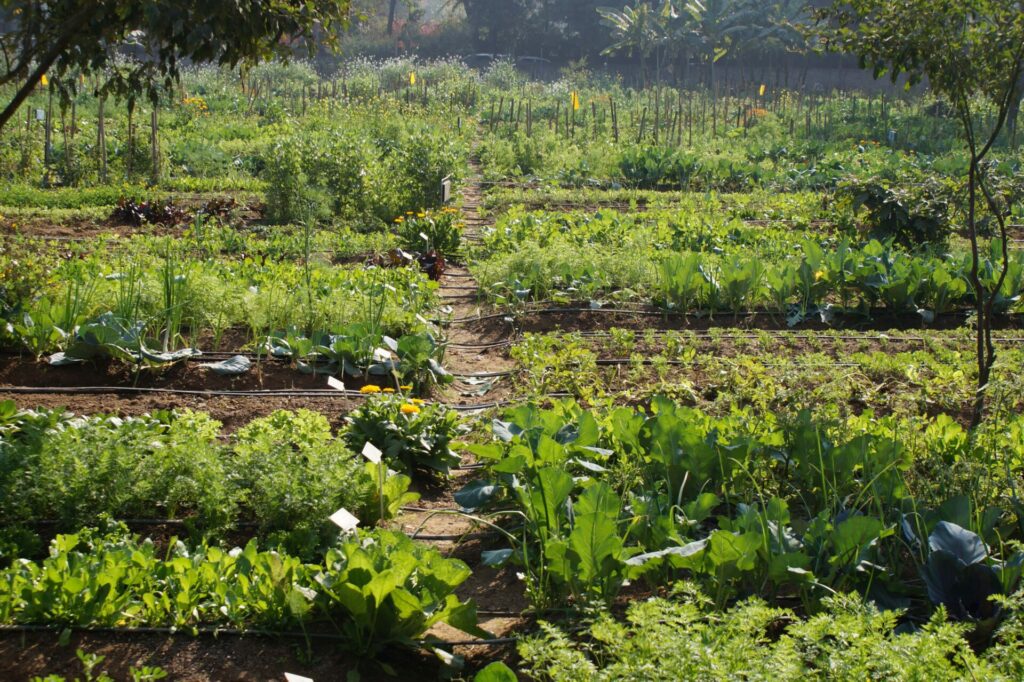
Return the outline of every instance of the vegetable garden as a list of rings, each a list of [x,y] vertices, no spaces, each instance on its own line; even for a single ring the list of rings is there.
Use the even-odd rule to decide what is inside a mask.
[[[1024,177],[1015,141],[999,138],[984,169],[994,197],[969,218],[981,236],[967,233],[961,131],[940,98],[925,92],[806,92],[781,88],[632,90],[611,79],[575,71],[556,82],[533,82],[503,63],[479,73],[455,62],[349,62],[330,78],[301,63],[261,65],[244,73],[209,67],[187,71],[175,93],[131,106],[81,93],[57,108],[43,88],[28,98],[29,116],[0,135],[0,600],[0,677],[98,672],[100,663],[126,679],[280,679],[285,671],[320,679],[580,679],[1019,679],[1023,670],[1024,420]],[[979,307],[998,352],[977,420]]]

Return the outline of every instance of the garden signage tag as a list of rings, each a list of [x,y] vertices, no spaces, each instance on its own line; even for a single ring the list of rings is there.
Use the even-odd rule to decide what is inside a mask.
[[[345,391],[346,389],[343,382],[334,377],[327,377],[327,383],[329,387],[341,391]]]
[[[364,446],[361,453],[366,459],[375,464],[379,464],[381,462],[382,452],[378,448],[368,441]]]
[[[329,519],[345,532],[353,532],[359,524],[359,520],[344,508],[341,508],[329,517]]]
[[[284,675],[286,682],[315,682],[312,678],[285,672]]]

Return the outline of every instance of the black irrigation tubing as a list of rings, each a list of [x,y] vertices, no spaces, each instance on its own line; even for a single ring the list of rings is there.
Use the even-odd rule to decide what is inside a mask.
[[[476,372],[478,373],[464,372],[460,372],[450,371],[450,374],[457,378],[470,378],[474,379],[479,378],[491,378],[495,377],[508,376],[510,373],[506,371]]]
[[[448,534],[410,533],[405,533],[409,538],[429,542],[452,542],[463,540],[481,539],[498,534],[493,531],[468,531],[463,533]],[[183,528],[188,526],[191,520],[185,519],[115,519],[115,521],[130,526],[171,526]],[[40,519],[38,520],[28,520],[13,524],[7,523],[0,523],[0,528],[16,525],[35,527],[60,526],[67,522],[56,519]],[[259,528],[260,523],[240,521],[228,524],[231,528],[241,530]]]
[[[678,333],[683,341],[691,339],[704,340],[762,340],[763,336],[775,337],[775,341],[800,340],[835,341],[917,342],[921,343],[932,342],[943,343],[960,339],[937,335],[931,338],[916,336],[893,336],[885,334],[834,334],[824,331],[811,334],[805,333],[795,333],[784,330],[763,330],[757,334],[746,334],[698,332],[683,330],[671,330],[652,329],[635,332],[639,337],[651,334],[658,336],[666,336],[671,333]],[[612,338],[612,333],[605,331],[570,331],[562,333],[578,335],[583,338]],[[1024,343],[1024,336],[1020,337],[993,337],[993,342],[1014,343]],[[974,338],[964,337],[963,341],[974,343]],[[449,347],[461,347],[456,344],[448,344]],[[510,339],[501,344],[513,343]]]
[[[365,398],[368,394],[362,394],[357,391],[342,391],[334,389],[276,389],[254,390],[206,390],[124,386],[82,386],[60,387],[51,386],[39,387],[11,386],[0,386],[0,393],[31,394],[35,393],[48,394],[115,394],[119,393],[134,394],[150,394],[191,395],[203,397],[304,397]]]
[[[808,363],[767,363],[761,366],[766,367],[860,367],[866,363],[855,362]],[[644,359],[637,361],[626,358],[595,359],[596,366],[623,366],[637,364],[649,366],[660,363],[654,359]],[[474,374],[465,374],[457,376],[472,378],[506,377],[534,371],[534,368],[527,368],[523,367],[505,371]],[[696,362],[679,360],[665,360],[662,364],[670,366],[693,366]]]
[[[175,526],[184,527],[193,522],[199,523],[200,519],[150,519],[143,518],[139,519],[115,519],[115,521],[130,526]],[[57,519],[41,519],[37,520],[29,520],[20,522],[21,525],[30,526],[60,526],[68,522]],[[243,521],[237,521],[227,525],[233,528],[238,529],[257,528],[261,525],[257,522]],[[10,524],[0,523],[0,527]]]
[[[450,342],[446,345],[448,349],[462,349],[466,350],[485,349],[504,347],[515,343],[515,339],[508,339],[503,341],[479,344],[470,344]]]
[[[466,540],[484,539],[501,535],[496,531],[484,531],[468,532],[462,533],[439,535],[426,534],[414,532],[407,534],[410,539],[431,542],[454,542]]]
[[[658,310],[646,308],[625,308],[557,307],[547,308],[540,307],[496,313],[443,320],[430,320],[436,324],[451,324],[466,323],[501,318],[514,318],[531,315],[596,313],[666,317],[692,317],[696,319],[715,319],[712,314],[669,310]],[[721,310],[714,313],[721,318],[736,317],[767,316],[778,318],[786,316],[783,312],[767,310],[751,310],[735,311]],[[967,316],[974,311],[965,309],[946,313],[946,315]],[[552,305],[554,301],[537,302],[537,305]]]
[[[264,398],[287,397],[328,398],[368,398],[368,394],[363,394],[357,391],[343,391],[332,389],[313,389],[301,390],[297,389],[233,391],[227,390],[204,390],[116,386],[30,387],[0,385],[0,393],[15,394],[80,394],[87,395],[132,394],[191,395],[207,398],[216,397],[251,397]],[[433,404],[443,404],[449,409],[461,412],[471,412],[517,405],[519,401],[509,399],[479,404],[452,404],[433,402]],[[556,399],[570,397],[568,392],[554,392],[543,397]]]
[[[89,634],[107,634],[123,636],[154,634],[158,635],[215,636],[260,637],[336,641],[350,641],[350,637],[332,633],[283,631],[211,627],[188,628],[154,627],[98,627],[30,624],[0,624],[0,632],[16,633],[45,632],[59,633],[65,630]],[[436,639],[413,640],[418,644],[426,646],[444,647],[465,646],[501,646],[518,642],[520,638],[512,637],[447,641]]]
[[[762,335],[772,337],[774,341],[807,340],[835,342],[844,341],[871,341],[901,343],[944,343],[961,340],[938,335],[932,338],[899,336],[891,336],[882,334],[870,335],[836,335],[825,332],[814,334],[796,334],[782,330],[764,330],[759,334],[715,334],[682,330],[658,330],[653,329],[637,332],[638,336],[652,334],[656,336],[666,336],[670,333],[679,332],[681,341],[696,340],[764,340]],[[483,350],[510,346],[517,342],[518,337],[495,342],[476,344],[450,342],[446,345],[449,349],[472,350]],[[563,331],[562,334],[573,334],[585,339],[595,338],[606,339],[612,336],[610,332],[600,331]],[[992,341],[1000,343],[1024,343],[1024,337],[994,337]],[[962,341],[973,343],[974,339],[965,337]]]

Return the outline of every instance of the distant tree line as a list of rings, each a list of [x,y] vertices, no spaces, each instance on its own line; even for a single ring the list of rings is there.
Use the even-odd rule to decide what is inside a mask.
[[[688,59],[744,55],[755,59],[807,52],[807,42],[796,26],[807,19],[807,0],[676,0],[634,1],[627,4],[609,4],[608,0],[456,0],[463,10],[477,47],[481,51],[542,56],[554,59],[568,59],[614,55],[642,60],[663,61],[665,66]],[[617,46],[610,53],[605,50],[610,46]]]

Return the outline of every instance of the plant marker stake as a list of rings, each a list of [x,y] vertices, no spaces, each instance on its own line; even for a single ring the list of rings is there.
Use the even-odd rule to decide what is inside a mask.
[[[380,520],[383,521],[385,517],[383,490],[384,484],[384,470],[382,458],[382,452],[374,445],[368,441],[364,445],[361,454],[372,463],[377,464],[378,470],[378,488],[380,508]]]
[[[329,387],[341,391],[347,391],[342,381],[339,380],[332,376],[327,378],[327,383]]]
[[[284,675],[286,682],[313,682],[315,681],[311,678],[291,673],[286,672]]]
[[[328,518],[345,532],[348,533],[354,532],[359,524],[359,520],[344,508],[340,508]]]

